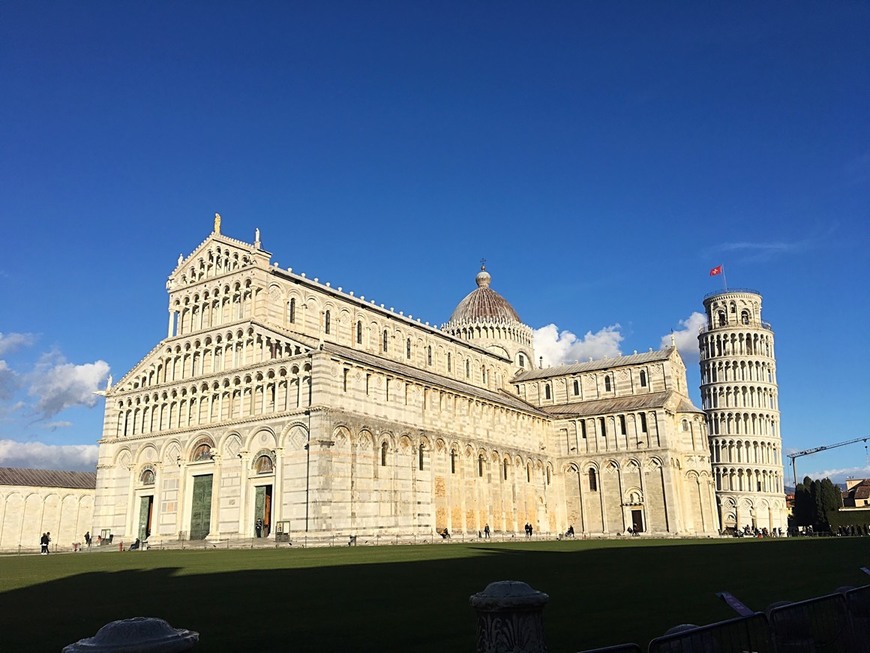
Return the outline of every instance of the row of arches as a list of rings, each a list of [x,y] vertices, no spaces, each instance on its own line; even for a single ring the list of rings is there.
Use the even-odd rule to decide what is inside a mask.
[[[782,476],[780,472],[773,470],[763,470],[748,468],[728,468],[716,467],[714,471],[715,482],[717,491],[759,492],[770,493],[784,493]]]
[[[778,437],[778,420],[776,416],[768,414],[746,413],[708,413],[707,418],[709,435],[753,435]]]
[[[253,328],[231,330],[167,345],[154,362],[131,378],[127,384],[130,389],[145,388],[194,378],[276,359],[290,358],[304,353],[300,345],[278,337],[259,333]]]
[[[751,381],[775,384],[775,369],[772,361],[750,361],[742,360],[738,361],[711,359],[702,361],[701,368],[702,383],[707,383],[743,381]]]
[[[713,463],[749,463],[781,466],[780,450],[776,442],[741,440],[712,438],[710,444]]]
[[[225,284],[213,290],[205,290],[201,293],[194,293],[175,298],[170,308],[169,327],[168,333],[169,337],[185,335],[248,318],[255,315],[255,304],[261,290],[255,287],[252,279],[248,278],[243,280]]]
[[[776,399],[777,395],[775,388],[747,386],[717,386],[701,388],[702,404],[705,410],[713,408],[763,408],[778,411]]]
[[[456,337],[466,341],[481,340],[491,340],[515,342],[525,347],[532,347],[532,333],[530,328],[523,324],[493,319],[489,321],[482,318],[469,323],[459,322],[461,323],[450,322],[442,326],[442,330]]]
[[[215,277],[250,266],[253,262],[250,254],[242,252],[224,245],[215,244],[202,252],[196,259],[192,260],[187,268],[181,275],[181,283],[187,285],[203,279]]]
[[[701,359],[705,360],[710,358],[731,355],[762,355],[773,358],[773,344],[771,335],[756,333],[725,333],[709,332],[702,335],[700,339]]]
[[[310,405],[310,364],[300,365],[282,366],[199,384],[156,392],[148,392],[125,398],[117,403],[117,437],[125,437],[204,425],[252,416],[286,411]]]

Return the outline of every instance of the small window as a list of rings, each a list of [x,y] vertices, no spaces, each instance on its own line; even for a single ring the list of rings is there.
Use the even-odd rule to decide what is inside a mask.
[[[296,311],[296,302],[295,298],[291,298],[290,300],[288,312],[288,323],[295,323]]]
[[[527,482],[531,483],[531,465],[529,464],[527,464]]]
[[[644,369],[640,373],[640,386],[643,387],[647,387],[647,375]]]
[[[681,423],[681,428],[683,432],[687,432],[689,429],[689,424],[687,420],[683,419]]]
[[[418,450],[418,467],[420,471],[424,471],[424,445],[420,443]]]
[[[726,313],[723,311],[719,311],[718,316],[718,325],[721,326],[725,326],[727,321],[726,318]]]
[[[427,349],[427,363],[430,367],[432,365],[433,357],[431,344]]]
[[[509,464],[507,459],[504,459],[503,464],[503,479],[506,480],[508,479],[508,464]]]
[[[588,438],[587,437],[587,429],[586,422],[585,420],[581,420],[580,424],[581,430],[581,437],[584,439]]]
[[[450,372],[452,371],[452,357],[450,352],[448,352],[447,355],[447,371]]]
[[[605,391],[610,392],[612,389],[612,384],[610,376],[608,375],[609,376],[605,376]]]
[[[388,333],[386,329],[383,331],[382,340],[382,348],[384,353],[388,352]]]
[[[192,455],[191,460],[195,462],[213,459],[212,458],[211,448],[210,445],[206,443],[202,443],[195,448]]]
[[[348,385],[348,381],[349,371],[347,368],[343,369],[343,392],[347,392]]]
[[[264,454],[259,456],[255,461],[254,465],[254,469],[257,474],[271,474],[274,470],[273,462],[270,456]]]
[[[549,384],[545,384],[545,399],[550,401],[551,397],[551,388]]]
[[[381,466],[386,466],[387,462],[388,443],[386,441],[381,444]]]
[[[362,344],[362,335],[363,331],[362,326],[362,322],[358,321],[356,325],[356,340],[357,344]]]
[[[579,380],[574,380],[573,385],[573,393],[576,397],[577,396],[581,393],[580,392]]]
[[[450,465],[451,473],[455,475],[456,469],[456,451],[452,449],[451,448],[450,455]]]
[[[466,378],[470,378],[470,361],[467,359],[465,363],[465,372]]]
[[[621,435],[625,435],[627,431],[626,428],[626,420],[624,415],[620,415],[619,417],[620,431]]]
[[[147,467],[141,474],[140,479],[141,484],[146,485],[153,485],[155,482],[155,474],[153,470]]]
[[[607,434],[606,429],[606,422],[604,417],[600,418],[599,417],[600,436],[606,438]]]
[[[411,340],[409,337],[406,341],[406,358],[409,359],[411,358]]]
[[[518,356],[518,363],[520,367],[525,368],[525,358],[524,356],[521,352]]]
[[[324,328],[325,334],[330,334],[331,326],[331,314],[329,310],[326,310],[324,317]]]
[[[741,323],[744,325],[749,325],[750,320],[748,311],[744,310],[741,314]]]
[[[484,459],[482,455],[481,454],[478,458],[478,476],[483,478]]]
[[[596,472],[594,468],[589,468],[588,473],[589,491],[597,491],[598,487],[597,478]]]
[[[641,431],[644,433],[648,432],[647,431],[647,419],[645,413],[641,413],[640,416]]]

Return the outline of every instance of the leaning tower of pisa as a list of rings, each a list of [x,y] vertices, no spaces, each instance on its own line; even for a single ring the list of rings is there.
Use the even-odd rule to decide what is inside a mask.
[[[761,317],[762,296],[754,290],[738,289],[709,294],[704,299],[707,322],[699,334],[702,404],[707,416],[708,433],[722,529],[766,528],[769,532],[787,529],[787,513],[783,483],[783,471],[773,330]]]

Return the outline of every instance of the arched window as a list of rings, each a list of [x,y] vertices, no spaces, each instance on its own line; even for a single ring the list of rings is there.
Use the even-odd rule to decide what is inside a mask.
[[[607,375],[604,380],[605,384],[605,391],[610,392],[612,389],[612,384],[611,379],[609,375]]]
[[[155,473],[151,468],[147,468],[142,471],[140,478],[140,483],[144,485],[153,485],[155,482]]]
[[[527,482],[531,482],[531,463],[527,464]]]
[[[580,391],[579,380],[574,380],[573,383],[573,393],[575,396],[579,395]]]
[[[356,325],[356,340],[357,344],[362,344],[362,333],[363,335],[362,322],[358,321]]]
[[[432,348],[430,344],[427,349],[427,363],[430,367],[432,364],[433,356],[432,352]]]
[[[190,459],[194,462],[208,460],[212,459],[211,446],[207,443],[202,443],[197,446],[194,450]]]
[[[384,441],[381,446],[381,466],[386,466],[387,462],[388,442]]]
[[[465,363],[465,372],[466,378],[470,378],[470,360],[466,359]]]
[[[411,339],[407,337],[406,344],[406,358],[409,359],[411,358]]]
[[[479,455],[478,460],[478,476],[481,477],[483,476],[484,459],[483,455]]]
[[[508,460],[504,458],[503,463],[503,479],[506,480],[508,479]]]
[[[647,385],[647,375],[645,370],[641,370],[640,375],[640,386],[642,387],[646,387]]]
[[[452,357],[450,352],[448,352],[447,355],[447,371],[450,372],[452,371]]]
[[[420,444],[418,450],[418,467],[420,471],[424,471],[424,451],[425,449],[423,444]]]
[[[684,419],[683,419],[681,423],[681,428],[683,432],[687,432],[689,429],[689,425],[688,420]]]
[[[623,435],[627,434],[626,433],[626,420],[624,415],[619,415],[620,433]]]
[[[264,454],[257,457],[254,463],[254,471],[258,474],[270,474],[274,472],[274,463],[269,455]]]
[[[296,302],[295,298],[291,298],[290,300],[288,312],[288,323],[295,323],[296,311]]]
[[[597,477],[596,472],[594,468],[589,468],[588,472],[589,491],[597,491]]]
[[[329,310],[326,310],[324,317],[324,328],[325,334],[330,334],[331,324],[331,314]]]
[[[382,345],[383,351],[384,353],[388,352],[388,331],[384,328],[382,339],[383,344]]]
[[[453,449],[451,449],[450,454],[450,463],[451,473],[455,475],[456,467],[456,451]]]
[[[748,325],[750,321],[749,314],[750,313],[746,310],[745,310],[741,312],[741,323],[744,325]]]
[[[718,316],[718,325],[721,326],[725,326],[726,324],[726,315],[725,311],[719,311]]]
[[[551,388],[549,384],[545,384],[545,399],[550,401],[551,397]]]

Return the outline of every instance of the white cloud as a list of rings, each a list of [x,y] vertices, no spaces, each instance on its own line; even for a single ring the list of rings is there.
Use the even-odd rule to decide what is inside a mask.
[[[605,327],[594,333],[588,331],[581,340],[574,334],[569,331],[559,331],[555,324],[551,324],[538,329],[533,332],[533,344],[535,351],[543,360],[543,366],[561,365],[590,359],[599,359],[622,355],[618,344],[623,340],[619,323]]]
[[[9,467],[79,471],[95,471],[98,457],[98,445],[48,445],[37,442],[29,442],[23,443],[10,440],[0,440],[0,466]]]
[[[698,312],[693,312],[687,319],[678,321],[681,329],[670,334],[663,336],[661,340],[661,347],[663,348],[671,346],[671,335],[673,335],[677,349],[686,364],[699,361],[699,353],[698,334],[700,329],[706,324],[707,320],[705,314]]]
[[[798,469],[799,475],[798,482],[802,482],[803,478],[807,476],[814,480],[828,478],[835,484],[841,484],[845,483],[846,479],[852,478],[861,479],[870,478],[870,465],[866,465],[862,467],[856,467],[836,468],[806,473],[802,473]]]
[[[30,346],[35,340],[35,335],[28,333],[5,333],[0,332],[0,355],[13,351],[23,346]]]
[[[94,407],[99,399],[95,392],[107,377],[110,369],[108,364],[101,360],[91,363],[76,365],[67,362],[58,354],[47,354],[39,361],[30,377],[29,394],[37,399],[34,409],[42,418],[49,418],[70,407],[79,406]]]
[[[0,400],[10,400],[18,388],[20,384],[19,376],[15,371],[8,367],[6,361],[0,359]]]

